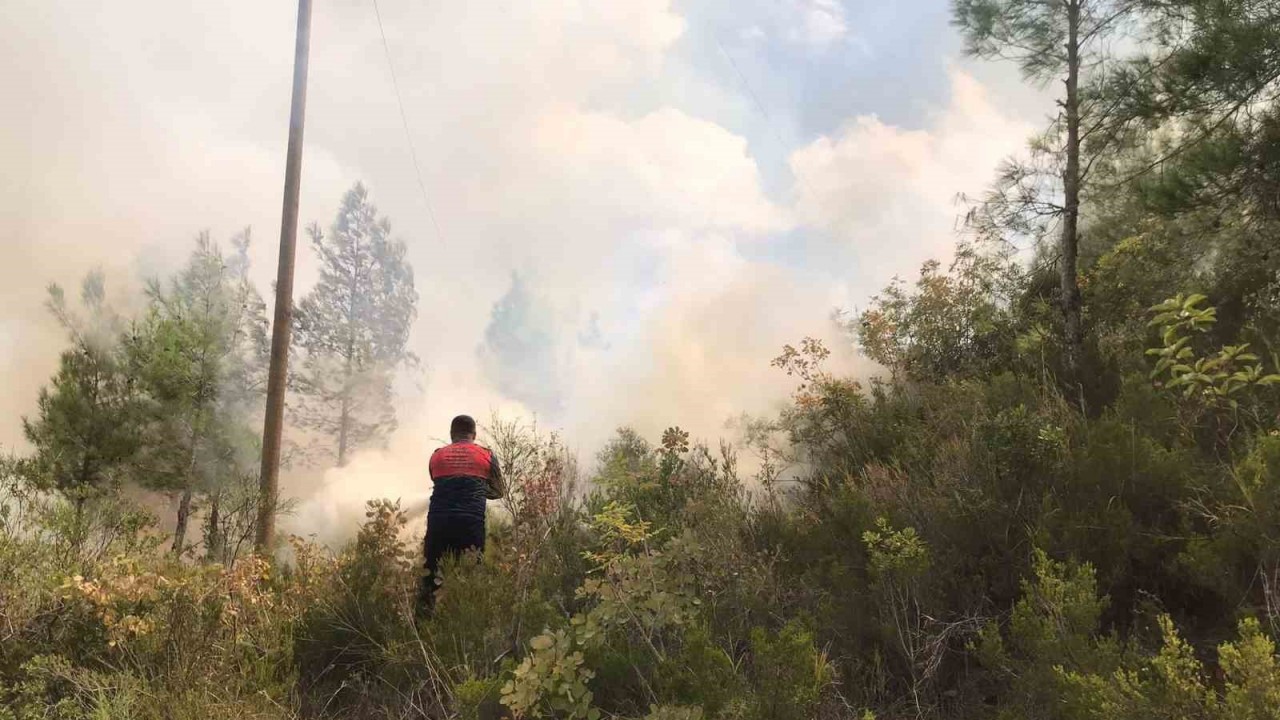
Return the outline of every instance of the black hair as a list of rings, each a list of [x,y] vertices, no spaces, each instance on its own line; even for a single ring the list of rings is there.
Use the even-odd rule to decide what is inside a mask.
[[[450,430],[451,439],[455,439],[469,435],[474,436],[476,433],[476,422],[471,416],[465,415],[460,415],[452,419]]]

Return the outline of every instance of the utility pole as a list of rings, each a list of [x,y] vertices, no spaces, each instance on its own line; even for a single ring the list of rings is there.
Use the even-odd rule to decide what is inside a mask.
[[[278,493],[278,480],[282,438],[284,405],[291,330],[294,269],[298,218],[311,18],[311,0],[299,0],[297,23],[295,55],[278,268],[274,304],[274,318],[262,446],[262,458],[255,543],[255,549],[262,556],[272,550]]]

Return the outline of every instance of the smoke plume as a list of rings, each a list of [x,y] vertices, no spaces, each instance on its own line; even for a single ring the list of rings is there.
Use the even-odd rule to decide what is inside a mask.
[[[850,373],[860,367],[849,341],[829,319],[833,308],[859,306],[895,273],[912,273],[922,260],[950,252],[957,213],[955,193],[981,191],[1000,159],[1020,148],[1031,124],[1005,112],[988,87],[960,67],[950,67],[939,96],[915,101],[914,124],[895,124],[861,112],[805,131],[786,107],[762,108],[750,64],[726,64],[702,12],[665,0],[582,3],[567,0],[529,4],[384,2],[383,19],[423,182],[420,187],[375,21],[365,2],[326,3],[315,8],[301,221],[328,223],[344,190],[360,178],[407,246],[422,300],[410,347],[424,361],[420,374],[402,382],[398,430],[385,451],[359,452],[345,469],[290,472],[284,489],[301,499],[286,529],[336,540],[349,534],[366,499],[387,496],[422,504],[430,490],[425,461],[456,413],[537,417],[587,459],[622,424],[652,436],[673,424],[714,442],[731,416],[774,413],[793,383],[769,364],[784,344],[815,335],[835,351],[831,369]],[[39,310],[47,281],[72,285],[88,268],[101,267],[120,290],[178,266],[201,229],[222,240],[246,225],[255,227],[254,278],[268,300],[275,266],[295,17],[289,2],[218,8],[198,3],[147,1],[128,10],[61,0],[17,0],[22,30],[2,29],[0,80],[10,106],[25,108],[0,120],[0,280],[7,300],[0,312],[0,445],[21,447],[19,416],[31,408],[62,347],[57,327]],[[767,62],[771,37],[791,55],[866,57],[855,17],[826,2],[809,4],[793,27],[762,30],[747,16],[723,49],[733,58],[752,51]],[[299,298],[315,280],[316,263],[302,242],[296,291]]]

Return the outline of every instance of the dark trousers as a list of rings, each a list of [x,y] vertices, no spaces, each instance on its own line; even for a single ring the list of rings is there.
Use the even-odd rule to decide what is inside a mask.
[[[425,571],[420,588],[418,601],[420,610],[430,611],[434,607],[435,593],[440,584],[439,565],[444,557],[458,558],[465,552],[474,550],[482,553],[485,545],[486,531],[484,519],[465,516],[440,515],[429,517],[427,530],[424,540]]]

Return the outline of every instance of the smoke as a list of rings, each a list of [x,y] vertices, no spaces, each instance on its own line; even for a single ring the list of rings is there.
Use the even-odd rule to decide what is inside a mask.
[[[862,114],[784,147],[783,163],[770,161],[789,126],[788,108],[772,108],[767,120],[713,45],[670,0],[592,3],[556,0],[530,4],[384,2],[383,17],[426,192],[419,187],[375,22],[366,2],[329,3],[315,8],[301,221],[328,224],[343,190],[361,178],[408,247],[422,301],[410,346],[425,361],[421,376],[405,381],[398,408],[401,424],[386,450],[356,453],[347,468],[289,473],[284,490],[300,500],[285,529],[335,540],[350,535],[366,499],[386,496],[421,505],[430,491],[425,462],[456,413],[536,417],[587,458],[622,424],[650,435],[677,424],[710,441],[726,434],[729,417],[776,412],[793,382],[768,364],[785,343],[816,335],[834,350],[833,371],[864,369],[829,313],[858,305],[896,273],[912,273],[922,260],[950,252],[956,215],[955,192],[981,192],[999,160],[1021,146],[1030,125],[1003,112],[987,88],[961,69],[950,70],[950,96],[917,100],[916,124],[905,128]],[[16,112],[0,121],[0,157],[9,169],[0,183],[0,272],[7,299],[0,318],[0,371],[9,381],[0,396],[0,444],[20,444],[19,415],[33,408],[37,388],[54,368],[62,337],[39,310],[45,282],[72,284],[90,267],[105,267],[111,288],[177,267],[200,229],[224,239],[247,224],[256,228],[253,277],[267,298],[274,271],[294,22],[290,3],[221,7],[150,0],[127,11],[59,0],[16,0],[22,31],[0,30],[0,84]],[[829,56],[849,49],[834,40],[860,31],[837,3],[812,2],[792,30],[769,32],[790,44],[809,37]],[[300,297],[314,280],[316,263],[302,243],[296,291]]]
[[[538,411],[555,415],[562,412],[567,388],[556,353],[560,345],[555,320],[540,297],[533,294],[518,272],[512,272],[511,288],[495,303],[478,352],[478,360],[488,382],[500,392]],[[595,333],[599,338],[599,328],[596,324]]]

